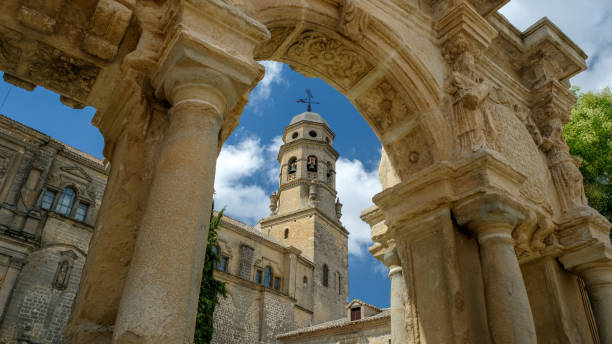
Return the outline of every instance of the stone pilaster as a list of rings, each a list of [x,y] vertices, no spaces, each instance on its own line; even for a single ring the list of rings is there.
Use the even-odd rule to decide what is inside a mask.
[[[4,318],[5,314],[8,307],[10,297],[11,297],[13,290],[20,272],[25,262],[23,259],[15,258],[10,258],[10,262],[2,285],[0,288],[0,323]]]
[[[459,225],[464,226],[476,233],[480,247],[481,263],[485,288],[485,293],[489,325],[494,343],[537,343],[535,327],[526,289],[514,248],[513,230],[525,219],[524,209],[521,205],[501,193],[486,193],[461,201],[454,207],[453,212]]]

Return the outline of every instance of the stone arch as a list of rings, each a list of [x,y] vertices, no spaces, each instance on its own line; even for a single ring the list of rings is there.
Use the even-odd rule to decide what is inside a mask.
[[[440,73],[426,64],[413,47],[424,44],[415,40],[395,34],[380,11],[365,12],[351,1],[341,1],[339,6],[331,6],[326,1],[310,1],[297,4],[293,1],[278,1],[271,3],[263,1],[242,2],[236,1],[237,5],[265,25],[271,33],[271,39],[255,50],[255,59],[260,60],[273,60],[286,63],[293,69],[309,77],[320,77],[343,94],[354,104],[380,140],[398,174],[403,178],[438,161],[446,159],[452,143],[448,135],[450,131],[438,109],[441,103]],[[402,157],[411,153],[419,158],[409,160]],[[428,50],[436,51],[432,43],[426,43]],[[302,18],[299,22],[294,21],[295,16]],[[352,19],[346,19],[348,10]]]

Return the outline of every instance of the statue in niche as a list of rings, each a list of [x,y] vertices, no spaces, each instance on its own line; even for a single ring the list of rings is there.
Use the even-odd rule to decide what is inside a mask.
[[[53,287],[59,290],[64,290],[67,288],[69,280],[71,269],[70,262],[67,260],[62,260],[58,265],[55,275],[53,283]]]
[[[588,203],[585,195],[583,183],[583,178],[579,170],[580,160],[570,154],[569,148],[563,138],[561,121],[557,118],[551,118],[542,129],[542,142],[540,146],[542,150],[546,153],[553,181],[556,187],[561,205],[564,212],[577,207],[586,206]]]
[[[313,181],[309,186],[309,193],[308,202],[309,206],[313,207],[317,207],[319,203],[318,197],[317,186]]]

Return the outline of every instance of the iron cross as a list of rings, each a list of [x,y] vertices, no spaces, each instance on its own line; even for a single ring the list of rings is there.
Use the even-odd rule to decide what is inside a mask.
[[[297,103],[303,103],[307,104],[307,111],[310,112],[311,112],[312,108],[311,104],[319,104],[321,103],[312,101],[312,98],[314,98],[311,93],[311,90],[309,89],[306,90],[307,96],[307,98],[299,99],[298,98]]]

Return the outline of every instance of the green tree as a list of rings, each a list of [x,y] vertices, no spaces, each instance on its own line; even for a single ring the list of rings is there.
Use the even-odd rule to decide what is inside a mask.
[[[206,344],[210,343],[214,332],[213,323],[213,315],[215,308],[219,303],[218,295],[226,296],[226,287],[224,282],[217,281],[214,276],[215,265],[219,263],[219,254],[217,248],[218,235],[217,230],[225,209],[221,210],[215,217],[214,204],[211,213],[210,222],[206,252],[199,297],[198,308],[194,338],[194,344]]]
[[[572,153],[582,159],[582,163],[580,169],[584,177],[585,191],[590,205],[612,221],[612,92],[610,88],[606,88],[598,92],[591,91],[584,93],[575,87],[574,91],[578,98],[577,103],[573,107],[571,120],[564,128],[564,135]]]

